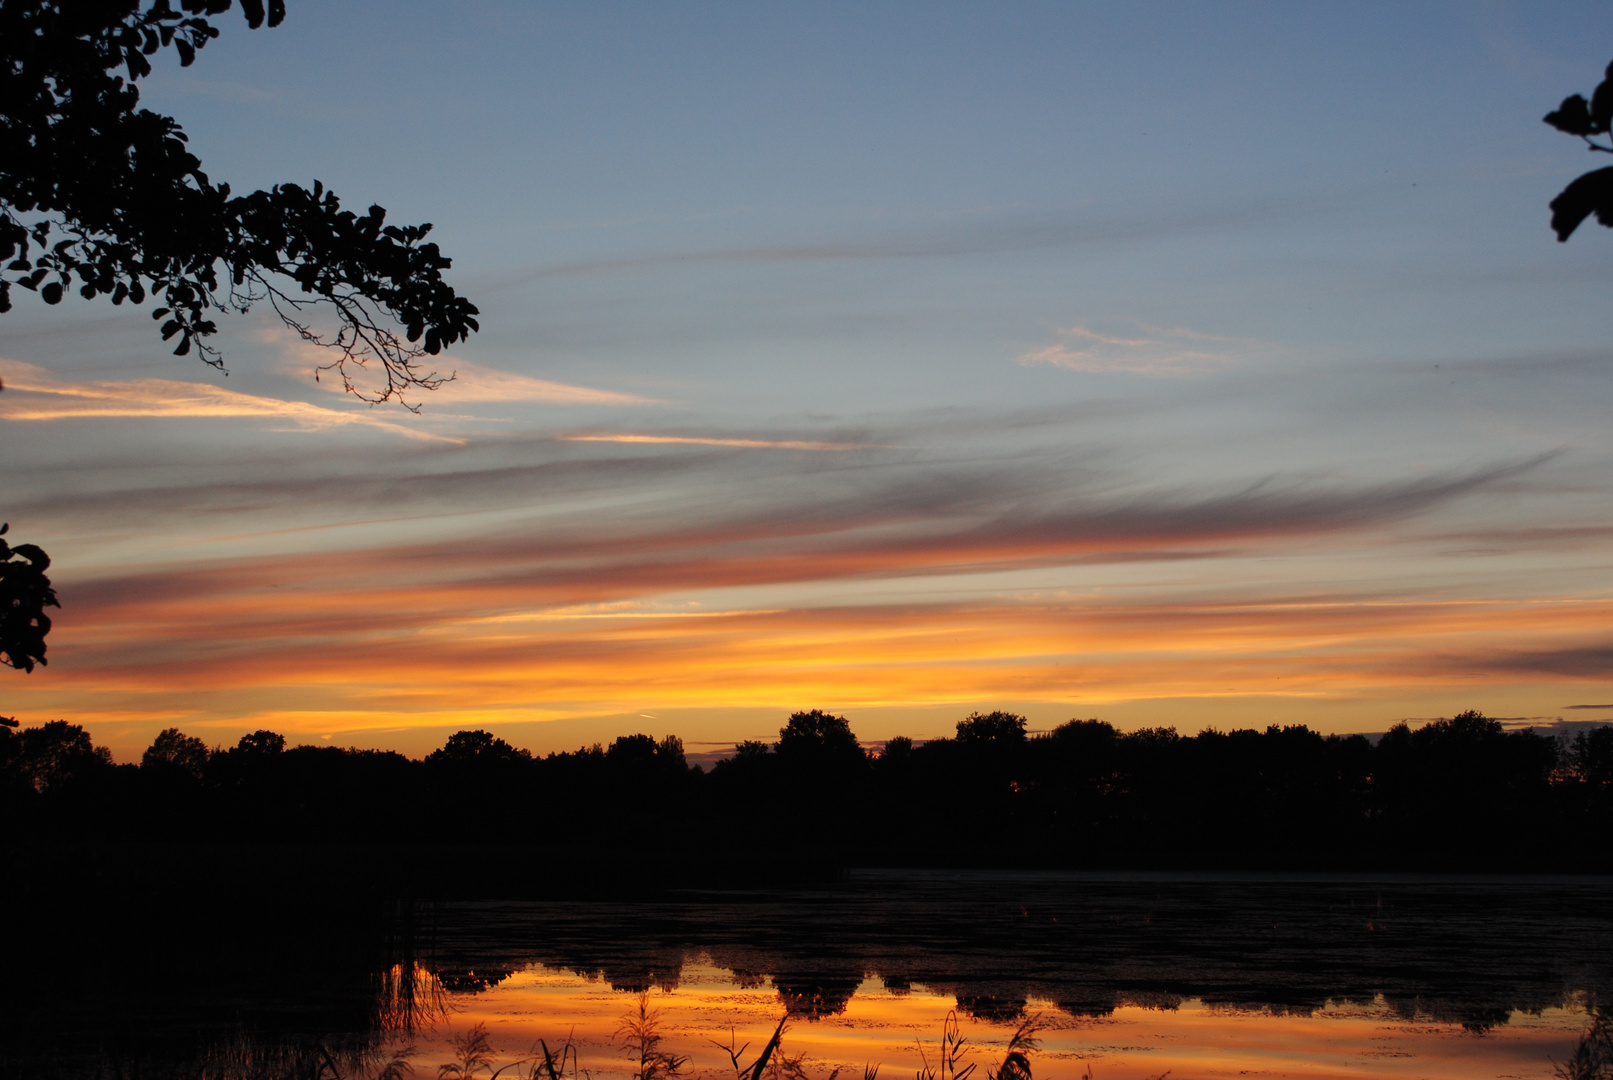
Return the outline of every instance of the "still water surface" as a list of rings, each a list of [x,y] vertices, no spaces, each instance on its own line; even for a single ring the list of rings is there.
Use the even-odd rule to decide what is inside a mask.
[[[1029,1054],[1034,1076],[1127,1080],[1144,1077],[1299,1077],[1467,1078],[1552,1076],[1552,1058],[1564,1060],[1587,1020],[1583,1002],[1508,1016],[1507,1022],[1477,1034],[1455,1022],[1405,1017],[1381,1001],[1363,1004],[1326,1003],[1312,1013],[1211,1005],[1192,997],[1170,1007],[1121,1005],[1102,1017],[1071,1017],[1050,1000],[1028,1000],[1026,1013],[1042,1021],[1039,1049]],[[598,1080],[632,1077],[632,1060],[615,1035],[623,1015],[637,1010],[637,994],[611,989],[607,982],[535,965],[478,994],[449,994],[447,1015],[419,1043],[418,1068],[431,1074],[454,1057],[448,1038],[482,1022],[501,1065],[522,1056],[541,1037],[552,1047],[572,1037],[582,1066]],[[808,1077],[861,1076],[866,1065],[880,1065],[880,1075],[899,1080],[938,1063],[943,1021],[956,1007],[955,997],[920,985],[896,993],[872,978],[862,984],[839,1014],[790,1022],[780,1044],[784,1054],[800,1060]],[[730,972],[703,962],[687,967],[676,989],[648,993],[671,1051],[689,1059],[683,1070],[691,1076],[732,1077],[730,1059],[722,1048],[733,1028],[738,1045],[750,1044],[746,1062],[766,1043],[781,1013],[779,994],[771,985],[741,987]],[[993,1022],[963,1015],[959,1026],[981,1071],[996,1066],[1019,1022]]]
[[[445,1035],[481,1022],[507,1061],[539,1040],[576,1042],[583,1066],[599,1078],[630,1075],[615,1030],[644,992],[672,1050],[695,1076],[734,1075],[716,1040],[761,1047],[786,1008],[794,1012],[781,1046],[813,1078],[878,1066],[885,1077],[909,1077],[936,1063],[945,1018],[954,1013],[982,1074],[1002,1061],[1006,1042],[1028,1017],[1040,1026],[1038,1047],[1029,1057],[1035,1077],[1275,1077],[1546,1077],[1569,1052],[1613,984],[1613,886],[1598,881],[1117,876],[868,872],[836,889],[779,894],[686,896],[674,904],[464,905],[442,912],[433,930],[439,972],[479,991],[447,994],[448,1013],[423,1050],[440,1055]]]

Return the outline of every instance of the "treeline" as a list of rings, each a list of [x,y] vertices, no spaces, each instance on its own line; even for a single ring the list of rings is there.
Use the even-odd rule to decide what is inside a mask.
[[[1027,735],[1025,718],[1009,713],[973,714],[958,723],[955,736],[921,743],[896,737],[874,752],[861,746],[844,718],[813,710],[792,715],[774,743],[746,742],[709,770],[687,764],[680,739],[636,734],[570,752],[536,756],[482,731],[461,731],[421,761],[394,752],[288,745],[282,735],[260,730],[219,751],[172,728],[159,734],[138,765],[115,765],[82,728],[61,721],[21,731],[0,728],[0,801],[11,838],[249,843],[484,844],[722,852],[828,851],[844,861],[891,865],[983,865],[1179,869],[1608,870],[1613,807],[1613,727],[1599,727],[1570,739],[1510,730],[1474,711],[1412,729],[1400,723],[1375,743],[1362,736],[1325,736],[1300,726],[1181,735],[1169,727],[1123,733],[1099,720],[1074,720],[1044,734]]]

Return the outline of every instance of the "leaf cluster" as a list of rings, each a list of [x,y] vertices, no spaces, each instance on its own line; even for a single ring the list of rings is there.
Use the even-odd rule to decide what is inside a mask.
[[[333,348],[335,358],[320,370],[334,370],[346,389],[367,401],[402,400],[408,391],[435,388],[447,379],[421,362],[479,330],[476,307],[449,287],[442,276],[452,263],[427,236],[432,226],[389,226],[379,205],[356,215],[316,179],[311,188],[289,183],[239,196],[207,176],[176,120],[139,107],[138,80],[152,73],[151,58],[171,46],[185,67],[220,31],[209,19],[230,10],[232,0],[157,0],[143,9],[136,0],[6,0],[0,10],[0,312],[10,310],[12,284],[57,305],[74,288],[86,300],[105,295],[116,305],[157,300],[152,316],[178,356],[195,350],[206,362],[222,369],[222,355],[205,341],[219,329],[211,315],[265,304],[304,341]],[[242,0],[248,27],[277,26],[284,17],[284,0]],[[315,329],[315,309],[335,317],[335,333]],[[358,370],[373,362],[380,368],[365,381]]]
[[[30,673],[36,664],[46,665],[44,639],[52,625],[43,608],[60,606],[46,572],[51,560],[41,548],[32,544],[9,545],[3,538],[9,526],[0,523],[0,662]]]
[[[1610,65],[1589,100],[1578,94],[1565,98],[1558,108],[1545,116],[1544,122],[1562,132],[1580,137],[1592,152],[1613,153],[1613,64]],[[1613,166],[1585,173],[1568,185],[1549,205],[1553,213],[1551,224],[1560,242],[1566,241],[1585,219],[1594,214],[1599,224],[1613,228]]]

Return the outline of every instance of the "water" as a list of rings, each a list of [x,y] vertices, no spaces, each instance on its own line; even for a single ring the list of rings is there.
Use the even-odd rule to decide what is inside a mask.
[[[540,1038],[552,1051],[569,1042],[566,1077],[616,1080],[637,1074],[618,1033],[625,1015],[641,1007],[689,1080],[733,1080],[728,1040],[748,1065],[790,1013],[771,1072],[780,1080],[854,1079],[875,1065],[887,1080],[939,1069],[949,1016],[964,1041],[957,1071],[976,1064],[975,1080],[998,1068],[1016,1031],[1029,1021],[1037,1042],[1024,1053],[1034,1076],[1080,1078],[1268,1076],[1551,1077],[1613,986],[1613,881],[1576,879],[1475,880],[868,872],[829,888],[728,893],[688,891],[641,900],[458,903],[393,909],[384,926],[313,924],[290,933],[264,926],[104,965],[81,957],[65,971],[9,971],[0,1076],[375,1076],[400,1049],[418,1076],[432,1076],[480,1031],[489,1062],[476,1075],[527,1076]]]

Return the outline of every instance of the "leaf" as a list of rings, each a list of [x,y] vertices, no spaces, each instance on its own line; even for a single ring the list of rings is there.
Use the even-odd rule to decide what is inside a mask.
[[[1570,135],[1587,136],[1593,133],[1592,122],[1587,101],[1583,96],[1576,94],[1564,100],[1557,110],[1547,114],[1543,119],[1545,123]]]
[[[1590,105],[1589,114],[1593,133],[1608,133],[1613,117],[1613,79],[1605,79],[1593,92]]]
[[[1560,242],[1566,241],[1584,220],[1594,212],[1600,224],[1613,227],[1613,166],[1586,173],[1569,184],[1549,205],[1552,212],[1551,225]]]
[[[63,297],[63,286],[58,282],[51,282],[46,284],[39,290],[41,298],[48,304],[53,305],[58,304]]]
[[[787,1011],[785,1016],[781,1017],[778,1026],[756,1061],[748,1071],[748,1080],[760,1080],[771,1056],[778,1047],[788,1016]]]

